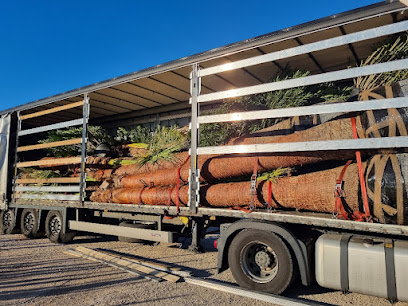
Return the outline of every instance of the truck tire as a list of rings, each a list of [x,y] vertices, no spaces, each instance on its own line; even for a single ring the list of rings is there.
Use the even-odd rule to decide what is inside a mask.
[[[21,232],[24,235],[28,238],[34,239],[35,238],[39,238],[43,236],[43,235],[44,234],[39,231],[39,212],[33,209],[24,209],[21,214],[20,224]]]
[[[57,243],[61,243],[63,244],[71,242],[75,236],[76,232],[67,230],[65,234],[62,233],[63,222],[65,222],[65,221],[59,211],[50,211],[47,215],[45,223],[45,227],[46,235],[51,242]]]
[[[152,226],[147,224],[137,223],[136,224],[126,221],[124,221],[120,223],[119,226],[133,228],[147,229],[151,227]],[[122,242],[133,243],[144,243],[147,241],[145,240],[144,240],[136,238],[132,238],[128,237],[118,236],[118,240]]]
[[[228,256],[229,265],[234,278],[241,287],[247,288],[253,290],[279,294],[286,290],[291,283],[295,273],[294,263],[291,253],[283,241],[276,235],[270,232],[252,229],[245,229],[236,235],[230,246]]]
[[[9,210],[0,210],[0,234],[7,235],[12,233],[15,227],[16,223],[16,217],[14,211],[14,210],[7,209]]]

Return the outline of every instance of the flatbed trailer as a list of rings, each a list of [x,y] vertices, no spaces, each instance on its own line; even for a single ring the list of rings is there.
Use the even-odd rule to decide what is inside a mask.
[[[361,101],[216,115],[202,115],[200,110],[206,109],[224,99],[328,82],[348,81],[356,77],[404,69],[408,69],[408,59],[360,67],[351,68],[371,54],[370,46],[389,36],[408,30],[408,11],[404,1],[385,1],[373,5],[268,34],[57,95],[0,112],[1,118],[1,148],[5,148],[0,156],[1,229],[4,234],[19,226],[28,237],[44,229],[53,242],[69,242],[73,237],[73,230],[120,236],[126,239],[137,239],[164,242],[177,242],[187,228],[192,236],[191,249],[198,250],[206,228],[216,226],[222,228],[218,244],[218,272],[230,267],[239,284],[250,289],[280,293],[286,289],[299,272],[303,285],[310,285],[316,277],[322,286],[383,296],[391,300],[408,300],[407,291],[406,267],[400,268],[400,261],[407,262],[408,226],[343,220],[331,214],[302,211],[257,209],[248,211],[200,206],[198,158],[205,154],[253,155],[265,153],[278,153],[352,151],[376,152],[391,151],[406,153],[408,146],[408,136],[285,143],[198,147],[199,125],[234,121],[361,112],[371,110],[408,107],[408,97],[398,97],[366,102]],[[88,124],[97,124],[107,128],[140,124],[171,124],[175,119],[189,124],[191,132],[189,192],[189,201],[186,207],[162,205],[123,204],[90,202],[86,197],[86,149]],[[385,260],[380,273],[383,280],[375,284],[367,280],[361,287],[349,285],[352,278],[366,279],[364,275],[357,276],[347,265],[353,260],[347,256],[349,242],[362,238],[364,245],[383,245]],[[80,177],[45,180],[42,182],[56,184],[42,189],[15,175],[20,168],[54,164],[79,164]],[[69,161],[19,160],[20,153],[68,144],[82,144],[81,154]],[[62,143],[21,145],[23,137],[72,126],[82,127],[82,138]],[[267,79],[286,64],[311,71],[311,76],[269,83]],[[340,267],[331,284],[324,270],[328,262]],[[267,274],[252,266],[262,263],[271,266],[273,260],[275,264]],[[321,257],[326,246],[332,247],[333,260]],[[123,220],[131,226],[118,226]],[[397,246],[396,255],[388,253]]]

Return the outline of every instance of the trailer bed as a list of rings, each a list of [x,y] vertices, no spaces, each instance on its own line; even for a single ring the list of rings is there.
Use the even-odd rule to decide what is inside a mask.
[[[248,213],[244,211],[225,208],[216,208],[200,207],[196,214],[188,207],[180,207],[180,216],[192,216],[199,217],[203,216],[228,217],[242,219],[248,219],[261,220],[293,224],[298,224],[322,228],[382,234],[401,236],[408,236],[408,226],[389,224],[371,223],[337,219],[332,214],[326,213],[307,212],[297,211],[280,211],[276,210],[268,212],[259,210]],[[43,201],[19,200],[9,206],[12,208],[41,208],[52,209],[52,207],[81,208],[98,210],[108,212],[141,213],[162,215],[165,211],[170,215],[177,215],[177,210],[175,206],[160,206],[129,204],[100,203],[85,201],[83,206],[81,202],[71,201]]]

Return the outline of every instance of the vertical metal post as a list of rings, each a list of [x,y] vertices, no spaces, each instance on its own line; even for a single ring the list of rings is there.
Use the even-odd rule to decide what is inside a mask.
[[[82,135],[81,158],[81,162],[80,185],[80,201],[83,203],[85,199],[86,181],[86,159],[87,137],[87,129],[88,125],[90,108],[89,105],[89,100],[88,93],[84,93],[83,108],[83,118]]]
[[[18,173],[17,162],[18,164],[18,156],[19,138],[19,134],[21,130],[21,126],[20,111],[17,111],[17,123],[15,147],[14,162],[14,173],[12,183],[12,192],[13,196],[15,194],[15,190]],[[7,208],[7,203],[6,205],[6,210]]]
[[[199,198],[199,181],[200,175],[198,167],[198,160],[197,149],[199,142],[199,128],[198,124],[199,106],[197,99],[198,95],[200,94],[201,80],[197,73],[199,69],[198,64],[193,64],[193,70],[190,77],[190,86],[191,96],[190,100],[191,108],[191,121],[190,125],[191,133],[191,147],[190,149],[191,163],[189,179],[189,206],[191,211],[197,213],[200,199]]]
[[[192,239],[190,247],[189,245],[189,250],[195,252],[200,253],[204,250],[201,244],[201,240],[204,236],[204,231],[203,224],[202,220],[198,219],[193,219],[192,222]]]

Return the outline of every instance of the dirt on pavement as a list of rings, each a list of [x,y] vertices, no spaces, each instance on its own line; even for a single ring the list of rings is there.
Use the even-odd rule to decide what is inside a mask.
[[[271,305],[266,303],[185,283],[155,282],[145,279],[103,264],[63,253],[64,250],[80,245],[85,247],[110,250],[142,257],[157,263],[170,264],[192,272],[193,276],[223,281],[229,284],[235,283],[229,270],[216,275],[217,254],[212,244],[214,238],[206,239],[204,243],[207,253],[196,254],[177,244],[144,245],[119,242],[115,237],[83,236],[76,237],[71,244],[63,245],[53,244],[47,238],[31,240],[22,235],[2,235],[0,239],[0,305],[139,305],[160,305],[164,303],[168,305],[255,305]],[[386,299],[353,293],[345,295],[340,292],[322,288],[317,285],[306,287],[297,282],[284,295],[305,302],[314,302],[320,304],[345,305],[391,305]],[[403,302],[396,305],[408,305]]]

